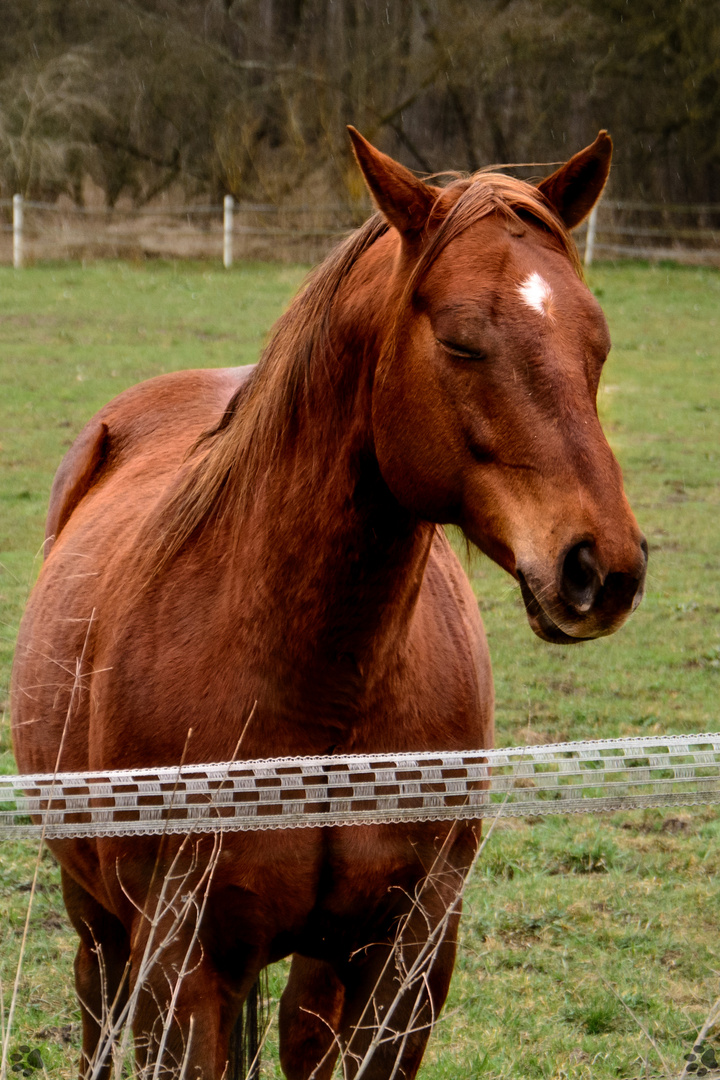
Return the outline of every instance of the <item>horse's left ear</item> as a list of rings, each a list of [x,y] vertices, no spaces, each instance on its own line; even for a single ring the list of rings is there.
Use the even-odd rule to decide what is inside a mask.
[[[376,204],[392,226],[411,242],[417,240],[426,225],[439,191],[417,179],[410,170],[375,148],[353,127],[349,125],[347,129],[351,139],[357,161]]]
[[[593,143],[572,157],[568,162],[538,185],[539,189],[554,207],[564,224],[570,229],[578,226],[590,212],[602,193],[609,174],[613,145],[607,131],[601,130]]]

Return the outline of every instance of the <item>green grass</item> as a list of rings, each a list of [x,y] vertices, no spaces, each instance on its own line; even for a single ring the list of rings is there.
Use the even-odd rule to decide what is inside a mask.
[[[645,1028],[676,1074],[709,1007],[719,994],[718,875],[720,868],[720,825],[713,809],[500,823],[470,884],[457,971],[448,1007],[425,1060],[424,1080],[488,1077],[617,1079],[661,1075],[663,1063],[641,1028]],[[671,266],[611,265],[593,268],[590,282],[608,314],[614,345],[599,396],[604,425],[623,467],[629,498],[651,545],[646,600],[628,625],[614,637],[569,648],[549,647],[531,635],[516,587],[493,564],[477,558],[469,568],[488,630],[497,685],[497,744],[717,729],[720,685],[720,377],[720,272]],[[179,367],[240,364],[254,360],[268,328],[301,281],[302,269],[261,265],[238,266],[228,275],[201,264],[46,266],[17,273],[0,269],[0,693],[5,695],[14,638],[42,539],[45,507],[54,468],[84,421],[113,394],[138,380]],[[13,1046],[39,1048],[49,1076],[71,1076],[79,1039],[71,973],[74,939],[63,914],[56,868],[47,855],[42,862]],[[35,857],[31,845],[5,842],[0,850],[0,973],[7,1002]],[[6,719],[0,731],[0,770],[13,771]],[[284,969],[280,965],[270,987],[279,994]]]

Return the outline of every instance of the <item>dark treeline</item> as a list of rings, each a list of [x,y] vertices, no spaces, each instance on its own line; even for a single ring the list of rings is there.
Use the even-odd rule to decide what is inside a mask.
[[[217,199],[227,191],[244,200],[358,202],[362,193],[343,126],[350,121],[384,149],[423,173],[450,167],[471,170],[488,163],[557,161],[591,140],[601,126],[610,129],[617,145],[614,196],[681,202],[720,202],[720,5],[707,0],[339,0],[0,0],[0,193],[47,199],[66,193],[81,203],[90,177],[111,207],[123,195],[141,205],[169,188],[190,199]]]

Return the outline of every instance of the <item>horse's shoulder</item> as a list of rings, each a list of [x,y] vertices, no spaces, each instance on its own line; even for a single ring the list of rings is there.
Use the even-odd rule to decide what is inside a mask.
[[[205,429],[217,421],[231,398],[248,379],[254,368],[250,366],[241,368],[187,370],[159,376],[129,388],[103,407],[84,427],[61,462],[53,481],[46,524],[45,556],[80,502],[107,473],[138,452],[152,440],[169,442],[173,438],[187,446]]]

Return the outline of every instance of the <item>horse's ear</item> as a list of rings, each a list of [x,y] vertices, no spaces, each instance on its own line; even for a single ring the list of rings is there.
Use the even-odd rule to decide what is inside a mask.
[[[590,212],[602,193],[609,174],[613,145],[607,131],[601,130],[593,143],[572,157],[568,162],[538,185],[539,189],[554,207],[562,220],[569,229],[576,227]]]
[[[352,126],[347,127],[359,166],[376,204],[391,225],[410,241],[416,239],[425,227],[438,194],[438,190],[426,185],[416,178],[410,170],[375,148]]]

